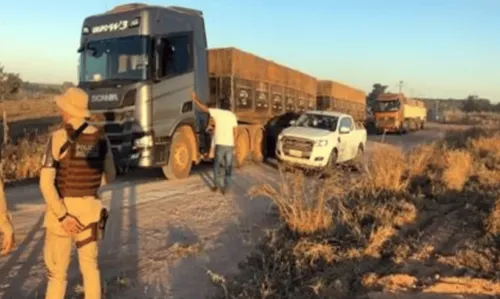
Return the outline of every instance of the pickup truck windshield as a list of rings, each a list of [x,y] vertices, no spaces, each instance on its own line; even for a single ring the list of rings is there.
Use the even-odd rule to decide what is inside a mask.
[[[307,113],[301,115],[297,120],[295,125],[301,127],[307,127],[326,130],[335,131],[337,127],[338,118],[330,115],[314,114]]]
[[[394,100],[392,101],[377,101],[374,108],[374,112],[393,112],[398,111],[400,107],[400,103],[399,100]]]
[[[131,80],[136,81],[148,79],[148,65],[151,46],[151,41],[149,37],[139,36],[126,37],[109,39],[88,42],[81,51],[80,58],[80,65],[79,78],[80,82],[92,82],[110,80]]]

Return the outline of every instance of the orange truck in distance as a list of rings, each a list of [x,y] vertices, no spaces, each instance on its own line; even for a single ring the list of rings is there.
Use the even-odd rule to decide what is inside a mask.
[[[423,129],[427,116],[427,109],[423,101],[408,98],[403,94],[388,93],[380,96],[377,100],[373,110],[376,130],[378,135],[384,132],[396,132],[400,134],[404,134],[408,132]]]

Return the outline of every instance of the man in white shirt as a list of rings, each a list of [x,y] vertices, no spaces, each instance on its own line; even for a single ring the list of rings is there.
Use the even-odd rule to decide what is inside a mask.
[[[195,92],[192,93],[192,98],[197,107],[203,112],[208,113],[213,119],[215,123],[215,128],[213,137],[215,146],[215,159],[213,168],[214,176],[214,185],[211,190],[215,192],[220,189],[223,194],[224,194],[231,184],[231,178],[234,148],[235,144],[234,141],[236,136],[237,126],[237,119],[234,113],[229,110],[229,107],[221,107],[221,109],[213,108],[209,108],[199,100]],[[220,174],[219,172],[221,163],[224,162],[225,173],[224,180],[224,185],[221,185],[220,180]]]

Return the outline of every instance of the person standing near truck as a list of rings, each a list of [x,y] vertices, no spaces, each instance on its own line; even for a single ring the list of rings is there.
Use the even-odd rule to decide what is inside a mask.
[[[215,147],[215,158],[213,168],[213,172],[214,174],[212,191],[216,192],[220,189],[223,195],[228,191],[231,184],[233,156],[237,129],[237,119],[235,114],[231,111],[227,105],[221,106],[221,109],[213,108],[209,108],[199,100],[195,92],[192,92],[192,99],[201,112],[208,113],[212,117],[215,123],[215,128],[213,136]],[[221,163],[224,162],[225,175],[224,178],[224,185],[221,185],[219,172]]]
[[[90,115],[88,108],[88,95],[81,88],[70,88],[63,94],[55,99],[63,120],[64,127],[56,131],[50,136],[42,163],[40,178],[40,188],[47,206],[44,225],[46,229],[44,249],[44,258],[48,273],[48,284],[45,299],[64,299],[67,283],[67,269],[70,263],[72,244],[74,240],[78,253],[79,265],[83,278],[84,290],[86,299],[100,299],[102,291],[97,259],[98,255],[97,241],[103,232],[107,216],[107,212],[98,196],[98,191],[101,185],[111,182],[116,175],[110,143],[102,130],[87,123],[86,120]]]
[[[0,178],[0,229],[2,233],[2,245],[0,254],[3,256],[9,254],[14,246],[15,245],[14,232],[9,213],[8,212],[6,200],[4,192],[4,185],[3,180],[4,179]]]

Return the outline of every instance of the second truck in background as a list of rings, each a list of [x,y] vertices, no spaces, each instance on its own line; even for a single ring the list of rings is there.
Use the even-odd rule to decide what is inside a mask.
[[[373,111],[376,130],[379,135],[384,132],[396,132],[403,134],[413,130],[419,130],[424,128],[426,117],[427,119],[427,109],[423,101],[414,99],[408,98],[403,94],[388,93],[380,96],[377,100]]]

